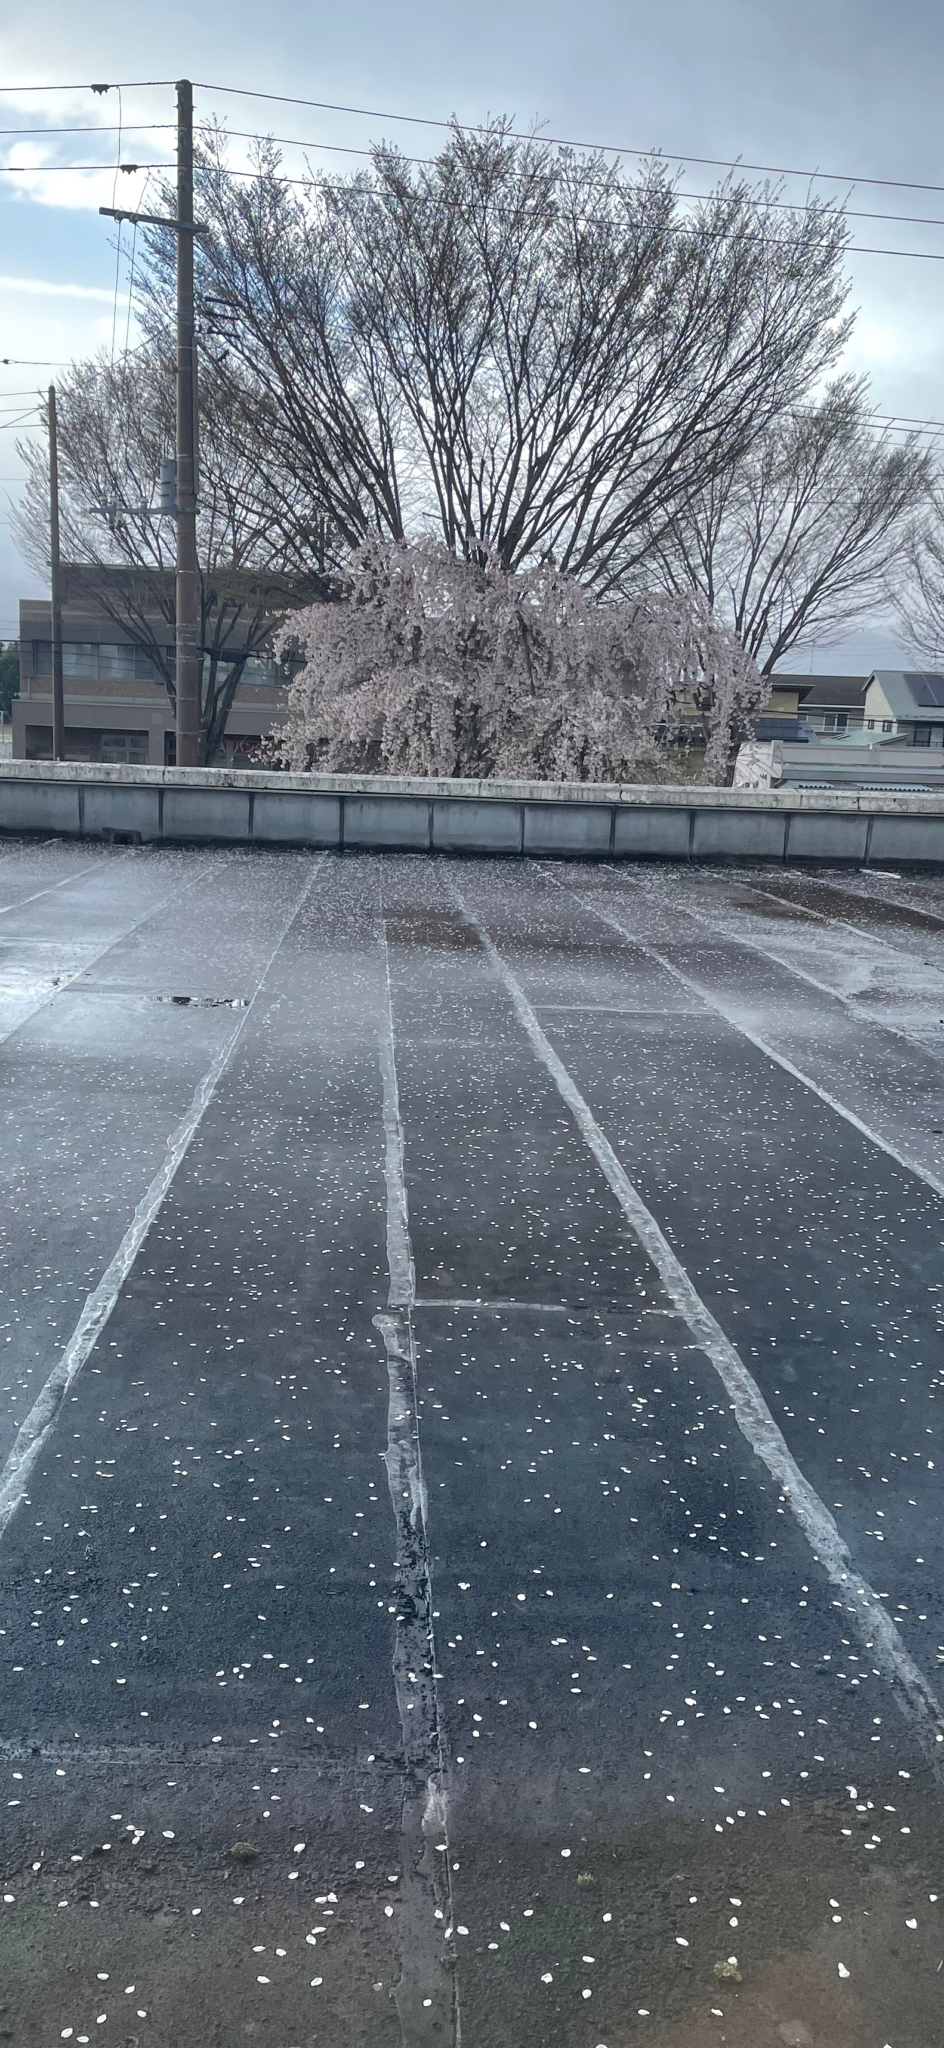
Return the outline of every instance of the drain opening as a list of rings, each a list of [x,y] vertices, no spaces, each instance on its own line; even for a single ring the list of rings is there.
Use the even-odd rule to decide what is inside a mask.
[[[155,999],[160,1003],[180,1007],[210,1008],[223,1007],[236,1009],[249,1007],[249,998],[230,998],[183,994],[160,995]]]

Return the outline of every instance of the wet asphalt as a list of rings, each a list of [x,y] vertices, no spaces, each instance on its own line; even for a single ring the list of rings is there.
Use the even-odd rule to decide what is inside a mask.
[[[8,841],[0,852],[0,1054],[5,1065],[1,1455],[30,1438],[30,1412],[214,1059],[234,1040],[219,1082],[94,1346],[62,1402],[3,1537],[1,2040],[149,2042],[588,2048],[636,2044],[924,2048],[944,2035],[941,1784],[944,1717],[941,1473],[944,1115],[944,889],[934,877],[705,871],[200,851],[154,853]],[[736,1420],[728,1390],[629,1223],[481,941],[484,930],[691,1283],[745,1364],[791,1452],[933,1702],[923,1713]],[[418,1575],[406,1575],[387,1463],[390,1386],[384,1343],[391,1160],[381,1061],[389,991],[415,1292],[410,1430],[424,1497]],[[396,1638],[428,1641],[428,1668],[394,1682]],[[410,1685],[435,1699],[415,1738]],[[423,1838],[410,1820],[432,1788]]]

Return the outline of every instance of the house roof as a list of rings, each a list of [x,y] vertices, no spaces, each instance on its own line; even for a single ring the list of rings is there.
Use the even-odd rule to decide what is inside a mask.
[[[878,683],[893,714],[898,721],[904,720],[934,724],[944,723],[944,675],[939,672],[882,669],[873,671],[868,681]]]
[[[867,676],[836,676],[828,675],[812,678],[812,687],[804,699],[805,709],[822,708],[862,709],[868,681]]]
[[[796,693],[801,700],[805,698],[808,686],[812,679],[808,676],[774,672],[769,675],[768,680],[772,690]]]
[[[775,672],[769,677],[773,689],[798,690],[805,710],[829,708],[861,708],[869,677],[862,675],[795,675],[784,672]]]

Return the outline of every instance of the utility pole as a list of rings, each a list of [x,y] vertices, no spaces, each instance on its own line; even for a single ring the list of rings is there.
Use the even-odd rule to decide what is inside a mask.
[[[52,749],[54,761],[61,761],[65,759],[62,626],[60,574],[59,492],[56,399],[55,385],[51,384],[48,389],[50,521],[51,623],[52,651],[52,710],[53,716]]]
[[[176,518],[176,765],[197,767],[200,741],[200,704],[199,700],[201,583],[196,544],[197,444],[197,375],[194,308],[194,236],[204,230],[193,220],[193,88],[189,79],[177,82],[177,219],[102,206],[98,213],[119,221],[126,220],[175,230],[177,237],[176,501],[171,514]],[[163,502],[165,481],[162,476],[162,511],[172,511]]]
[[[177,766],[198,766],[200,731],[199,676],[200,579],[196,538],[196,430],[197,408],[194,310],[193,155],[193,89],[189,79],[177,83],[177,216],[182,229],[177,236],[177,404],[176,413],[177,493],[176,635],[176,688]]]

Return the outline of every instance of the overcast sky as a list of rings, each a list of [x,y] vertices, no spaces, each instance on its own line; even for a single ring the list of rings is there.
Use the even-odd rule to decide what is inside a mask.
[[[0,125],[7,130],[124,121],[120,157],[144,162],[170,158],[173,129],[139,132],[136,123],[174,122],[172,85],[135,86],[97,98],[78,82],[194,77],[198,118],[216,114],[232,129],[262,130],[304,141],[312,164],[353,167],[358,157],[318,153],[319,143],[361,148],[383,134],[420,154],[435,146],[436,129],[402,127],[394,114],[477,121],[502,112],[565,139],[841,175],[851,210],[898,219],[853,219],[850,271],[859,319],[847,366],[870,373],[876,409],[944,421],[944,260],[944,224],[944,158],[939,145],[944,13],[933,0],[688,0],[586,0],[576,9],[560,0],[401,0],[312,9],[277,0],[261,8],[244,0],[206,0],[199,11],[171,0],[156,14],[110,0],[46,0],[0,34],[0,80],[26,88],[62,84],[70,91],[5,91],[0,97]],[[111,164],[111,172],[0,172],[0,357],[34,359],[0,366],[0,493],[16,495],[14,433],[5,425],[58,364],[124,337],[128,306],[122,276],[117,302],[115,236],[96,208],[112,202],[119,135],[0,135],[0,165]],[[0,637],[16,631],[16,598],[40,590],[16,556],[7,523],[0,526]],[[815,669],[864,668],[896,660],[895,645],[880,628],[813,656]],[[364,116],[269,104],[224,92],[224,85],[369,109]],[[703,193],[719,173],[689,163],[685,187]],[[120,202],[139,204],[144,178],[120,177]],[[802,197],[806,175],[789,179],[789,194]],[[864,253],[873,250],[924,252],[909,257]]]

